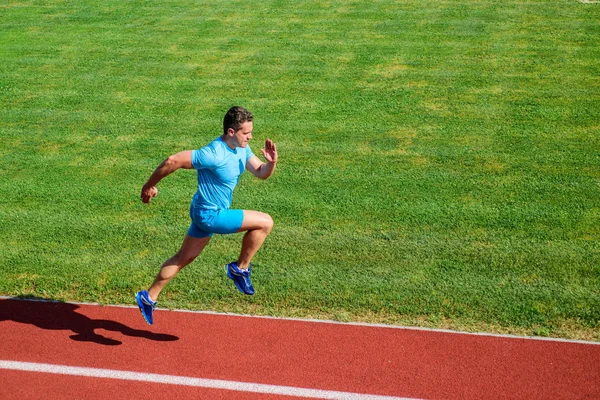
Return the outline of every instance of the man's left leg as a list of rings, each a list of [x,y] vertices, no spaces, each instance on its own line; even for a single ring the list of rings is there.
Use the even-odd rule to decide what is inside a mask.
[[[273,226],[273,220],[268,214],[257,211],[243,210],[243,222],[238,232],[246,231],[242,241],[242,247],[238,260],[227,265],[226,269],[228,277],[233,280],[237,288],[243,293],[249,295],[254,294],[254,289],[250,281],[251,265],[251,260],[263,243],[265,239],[271,231]]]
[[[244,210],[244,219],[239,232],[247,231],[242,240],[242,246],[239,258],[237,262],[240,269],[248,269],[252,259],[261,246],[268,235],[271,231],[274,223],[269,214],[257,211]]]

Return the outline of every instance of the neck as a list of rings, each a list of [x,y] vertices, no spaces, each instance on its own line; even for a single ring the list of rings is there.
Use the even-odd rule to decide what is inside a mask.
[[[226,144],[227,146],[233,150],[235,150],[237,146],[236,145],[235,140],[234,138],[224,134],[222,135],[222,139]]]

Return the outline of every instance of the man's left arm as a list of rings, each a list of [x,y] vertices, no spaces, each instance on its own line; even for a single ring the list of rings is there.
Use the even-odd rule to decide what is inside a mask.
[[[264,157],[267,162],[262,162],[258,157],[254,155],[249,158],[246,162],[246,167],[252,174],[261,179],[266,179],[271,176],[275,169],[278,157],[276,147],[274,143],[268,138],[265,143],[265,147],[261,149]]]

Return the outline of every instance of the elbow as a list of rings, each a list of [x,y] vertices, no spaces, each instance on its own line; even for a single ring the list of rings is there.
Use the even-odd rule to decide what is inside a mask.
[[[269,171],[262,170],[260,174],[258,175],[259,179],[264,180],[268,179],[271,175],[271,172]]]
[[[173,171],[179,168],[180,168],[179,162],[175,156],[170,156],[164,161],[164,165],[169,171]]]
[[[267,163],[263,163],[260,168],[259,171],[259,175],[258,175],[260,179],[265,180],[269,178],[273,173],[274,171],[274,166],[271,166]]]
[[[263,180],[267,179],[268,177],[268,175],[263,167],[264,166],[261,166],[254,172],[253,173],[258,179]]]

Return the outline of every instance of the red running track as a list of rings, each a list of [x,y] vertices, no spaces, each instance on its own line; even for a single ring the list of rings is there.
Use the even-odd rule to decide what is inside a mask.
[[[3,299],[0,303],[0,360],[124,371],[268,385],[279,387],[313,389],[326,393],[355,393],[416,399],[600,399],[600,344],[590,343],[479,335],[390,327],[157,310],[154,326],[147,326],[136,308],[40,302]],[[292,399],[291,395],[240,392],[232,390],[14,370],[0,367],[0,399],[63,399],[90,398],[131,399],[138,396],[185,399]]]

